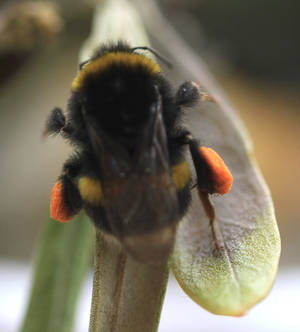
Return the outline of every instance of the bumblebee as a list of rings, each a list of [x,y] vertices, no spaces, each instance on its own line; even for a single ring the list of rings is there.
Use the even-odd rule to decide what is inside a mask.
[[[213,100],[200,90],[195,82],[184,82],[174,94],[172,86],[163,74],[159,65],[150,58],[141,53],[140,50],[150,51],[166,62],[159,54],[147,47],[133,47],[122,41],[115,44],[103,45],[96,50],[89,60],[81,64],[79,72],[73,81],[66,115],[58,107],[52,111],[46,123],[45,134],[60,134],[74,146],[74,154],[65,163],[61,174],[53,188],[50,206],[51,217],[61,222],[67,222],[83,208],[97,228],[120,241],[125,251],[136,259],[145,262],[160,262],[167,258],[173,247],[176,229],[179,222],[187,212],[191,202],[192,176],[187,154],[190,152],[197,177],[196,187],[207,215],[210,220],[216,248],[220,249],[215,233],[215,215],[213,206],[209,199],[209,194],[216,193],[224,194],[229,191],[232,183],[232,175],[219,155],[212,149],[203,147],[182,124],[182,116],[185,110],[204,100]]]

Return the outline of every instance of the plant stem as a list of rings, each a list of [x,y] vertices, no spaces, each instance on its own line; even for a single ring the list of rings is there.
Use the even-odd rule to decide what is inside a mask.
[[[166,265],[154,266],[140,263],[133,260],[124,253],[120,244],[115,241],[105,238],[98,230],[96,237],[96,249],[92,304],[89,332],[113,332],[120,331],[124,332],[145,331],[156,331],[158,326],[162,301],[164,295],[168,273]]]
[[[90,324],[89,331],[99,331],[101,330],[114,331],[117,319],[117,315],[119,308],[120,297],[124,275],[124,271],[126,260],[126,256],[123,252],[121,246],[116,243],[112,244],[108,243],[101,232],[97,230],[96,235],[94,271],[93,291]],[[110,246],[114,246],[114,250],[110,250]],[[105,318],[101,317],[104,312]],[[107,296],[107,302],[106,300],[104,296]]]
[[[46,225],[39,244],[33,282],[30,299],[25,317],[20,331],[25,332],[41,332],[39,331],[52,332],[56,331],[65,332],[69,332],[72,328],[76,302],[79,294],[80,288],[90,264],[92,248],[91,243],[93,228],[85,215],[81,214],[65,226],[50,219]]]

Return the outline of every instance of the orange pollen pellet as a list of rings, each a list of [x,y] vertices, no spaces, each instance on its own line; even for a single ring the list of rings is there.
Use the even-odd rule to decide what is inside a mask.
[[[52,190],[51,196],[50,207],[50,217],[60,222],[66,222],[70,221],[73,217],[74,215],[72,212],[66,205],[63,198],[63,187],[62,183],[60,181],[56,182]]]
[[[233,181],[233,177],[230,171],[223,160],[216,151],[210,148],[200,147],[200,152],[208,167],[210,172],[211,177],[212,185],[214,192],[223,195],[229,192],[232,186]]]

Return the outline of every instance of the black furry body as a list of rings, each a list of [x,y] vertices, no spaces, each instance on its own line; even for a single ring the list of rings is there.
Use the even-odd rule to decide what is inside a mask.
[[[171,219],[165,218],[161,222],[155,223],[152,219],[156,216],[154,212],[147,216],[147,210],[154,211],[153,207],[148,210],[149,199],[145,201],[146,205],[140,222],[124,228],[121,220],[112,222],[107,214],[105,189],[100,204],[94,204],[85,200],[80,193],[78,186],[78,179],[85,177],[99,180],[104,189],[109,187],[107,178],[113,178],[109,169],[106,177],[101,170],[101,151],[97,152],[97,145],[101,146],[101,139],[103,135],[112,141],[112,151],[117,146],[125,153],[130,165],[134,165],[135,156],[139,140],[144,135],[145,127],[151,114],[151,107],[157,103],[158,95],[161,101],[161,110],[166,138],[167,154],[166,159],[169,165],[169,169],[184,162],[188,131],[181,124],[181,117],[184,107],[193,106],[199,99],[199,92],[194,83],[188,82],[183,83],[175,94],[166,78],[159,72],[153,74],[151,65],[144,65],[138,61],[127,64],[115,62],[98,71],[90,64],[91,73],[84,74],[72,90],[65,118],[60,109],[53,110],[47,122],[46,133],[60,133],[74,145],[76,152],[64,165],[62,174],[59,178],[63,185],[63,194],[66,205],[76,214],[83,207],[97,227],[108,233],[115,235],[121,240],[124,236],[154,232],[169,225],[176,225],[186,211],[190,201],[190,193],[191,179],[186,179],[184,184],[176,189],[178,210]],[[88,62],[82,64],[82,70],[91,63],[111,53],[131,55],[135,56],[136,52],[126,43],[120,43],[112,45],[105,46],[98,49]],[[159,179],[157,187],[158,191],[163,182],[160,177],[166,172],[162,162],[158,160],[149,175],[141,171],[140,177],[145,180],[135,182],[137,187],[132,187],[132,192],[137,191],[143,195],[144,188],[139,188],[139,183],[152,185],[152,180]],[[153,195],[153,201],[159,214],[161,201]],[[93,127],[96,133],[99,128],[99,138],[94,140],[89,127]],[[116,182],[122,186],[126,181],[120,170],[120,175]],[[139,150],[139,160],[143,159],[143,152]],[[120,206],[122,211],[127,206]]]

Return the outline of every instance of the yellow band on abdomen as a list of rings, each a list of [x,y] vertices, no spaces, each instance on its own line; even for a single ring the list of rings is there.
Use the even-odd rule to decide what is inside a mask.
[[[185,161],[184,161],[172,167],[172,175],[175,186],[177,190],[181,190],[190,182],[191,178],[191,174],[189,166],[187,162]]]
[[[98,179],[92,178],[86,176],[82,177],[78,180],[78,188],[82,199],[86,202],[95,205],[101,203],[103,197],[102,192],[101,184]],[[190,182],[191,178],[191,174],[189,166],[187,162],[184,161],[172,167],[172,176],[175,186],[177,190],[181,190]]]
[[[93,204],[93,205],[100,204],[102,199],[102,193],[101,184],[99,180],[94,178],[92,178],[85,176],[87,177],[81,177],[78,182],[78,188],[82,199],[88,203]]]

